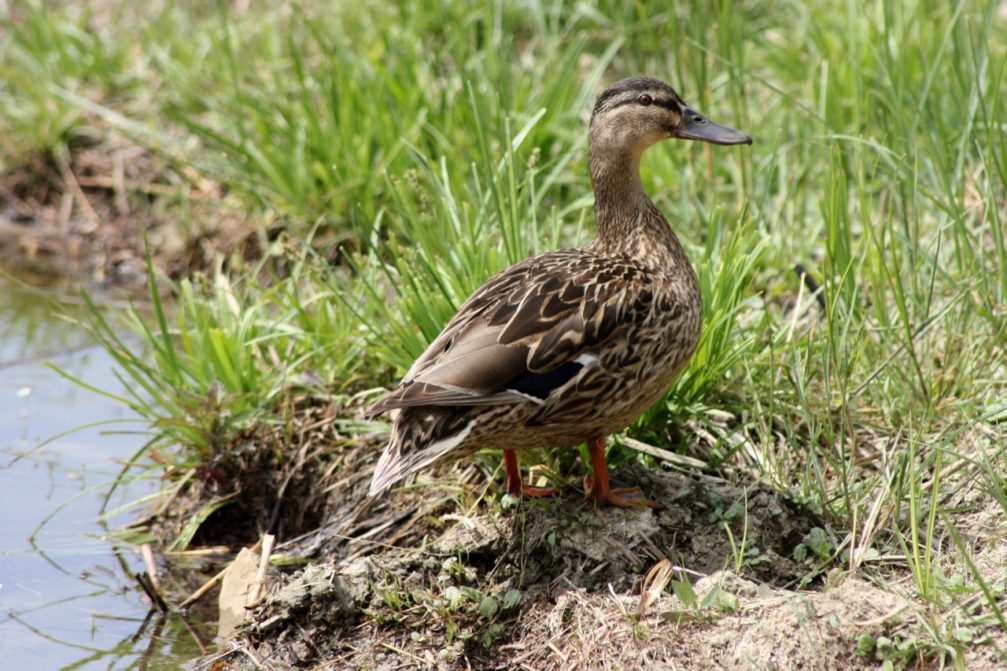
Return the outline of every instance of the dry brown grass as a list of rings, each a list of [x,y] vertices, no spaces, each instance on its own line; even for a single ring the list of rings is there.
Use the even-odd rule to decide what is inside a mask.
[[[216,260],[237,252],[242,258],[255,258],[257,241],[254,222],[247,221],[247,212],[210,180],[190,168],[182,168],[108,128],[100,119],[92,119],[92,133],[87,140],[78,141],[67,154],[54,157],[35,154],[0,175],[0,263],[7,267],[139,288],[146,279],[144,255],[145,240],[158,268],[175,278],[212,268]]]

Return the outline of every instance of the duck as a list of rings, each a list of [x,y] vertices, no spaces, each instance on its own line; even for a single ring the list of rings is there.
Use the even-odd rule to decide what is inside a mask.
[[[515,496],[551,496],[559,490],[522,483],[517,451],[541,446],[568,447],[587,443],[592,473],[584,478],[585,493],[600,505],[664,507],[646,498],[639,487],[613,487],[604,454],[608,437],[624,429],[660,399],[692,355],[700,339],[703,307],[698,278],[669,222],[645,192],[640,175],[640,156],[652,145],[671,138],[723,145],[752,144],[751,136],[711,120],[686,103],[672,87],[658,78],[640,76],[618,80],[597,96],[588,130],[588,161],[593,192],[596,236],[587,246],[550,251],[517,263],[487,280],[465,302],[393,390],[366,412],[372,418],[397,409],[387,444],[376,465],[368,493],[374,497],[416,472],[487,449],[502,449],[507,492]]]

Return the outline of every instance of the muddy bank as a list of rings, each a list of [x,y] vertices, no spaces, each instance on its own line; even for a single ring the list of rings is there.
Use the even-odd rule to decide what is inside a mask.
[[[849,642],[824,628],[802,632],[823,641],[818,659],[786,629],[796,611],[820,608],[826,621],[839,612],[828,595],[797,592],[798,581],[814,574],[815,553],[806,550],[825,530],[820,518],[777,493],[757,485],[744,489],[708,476],[654,471],[632,466],[616,474],[624,480],[640,483],[648,494],[667,505],[665,511],[598,509],[572,487],[555,500],[524,500],[510,508],[484,504],[467,511],[443,502],[432,508],[414,493],[392,494],[372,504],[345,491],[344,505],[334,516],[355,510],[358,518],[376,516],[375,525],[315,543],[319,561],[300,572],[274,576],[271,593],[232,643],[241,651],[228,657],[235,664],[255,660],[269,668],[532,668],[536,669],[665,668],[674,663],[689,668],[734,668],[750,657],[758,669],[769,652],[794,661],[802,654],[815,664],[829,658],[828,668],[859,668],[848,658]],[[847,604],[859,622],[895,609],[892,603],[866,595],[870,608],[857,600]],[[742,629],[751,631],[754,603],[768,606],[757,621],[781,620],[757,637],[733,641]],[[861,622],[853,636],[885,629],[883,618],[869,627]],[[408,542],[394,548],[385,541],[401,540],[400,528],[409,528]],[[668,568],[663,580],[647,574],[657,564]],[[643,592],[651,595],[643,612],[639,611]],[[866,590],[860,582],[843,590]]]
[[[191,168],[183,168],[112,131],[99,131],[104,126],[96,119],[93,137],[79,140],[67,151],[57,156],[31,155],[0,173],[0,266],[44,275],[71,276],[94,283],[133,286],[145,283],[145,241],[157,268],[174,279],[211,267],[217,257],[237,254],[248,259],[258,255],[257,222],[248,220],[247,212],[217,185]]]

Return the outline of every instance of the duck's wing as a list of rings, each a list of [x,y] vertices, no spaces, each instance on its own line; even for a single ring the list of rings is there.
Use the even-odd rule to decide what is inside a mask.
[[[639,318],[644,318],[653,299],[650,273],[632,265],[613,262],[580,250],[567,250],[534,257],[495,276],[473,294],[405,376],[399,387],[369,410],[372,416],[394,408],[417,406],[471,406],[543,401],[555,390],[567,383],[583,368],[598,361],[592,352]]]

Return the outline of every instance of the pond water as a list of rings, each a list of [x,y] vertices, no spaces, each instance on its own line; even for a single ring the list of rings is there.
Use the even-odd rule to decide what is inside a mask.
[[[89,341],[87,333],[61,314],[75,309],[55,305],[63,289],[30,289],[0,273],[0,660],[2,669],[72,669],[176,668],[199,653],[194,640],[178,632],[177,622],[152,616],[146,599],[132,575],[145,569],[137,547],[109,540],[109,533],[141,511],[101,521],[100,514],[111,483],[119,476],[122,466],[145,442],[144,428],[123,405],[80,387],[46,366],[46,360],[101,389],[120,390],[109,355]],[[108,504],[110,511],[157,489],[157,481],[142,479],[116,492]]]

